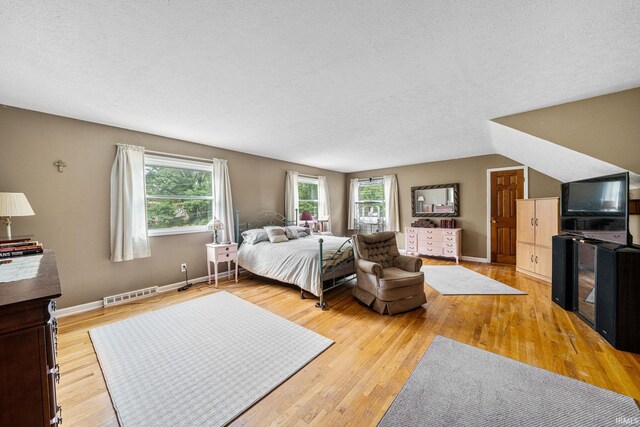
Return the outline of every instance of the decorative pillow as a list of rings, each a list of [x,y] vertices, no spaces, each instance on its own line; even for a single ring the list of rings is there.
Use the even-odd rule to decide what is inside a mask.
[[[267,226],[263,228],[265,229],[269,239],[271,243],[276,243],[285,242],[289,240],[286,235],[284,227],[274,226]]]
[[[285,227],[285,231],[286,237],[290,240],[297,239],[298,237],[298,231],[293,227]]]
[[[249,244],[255,244],[264,241],[270,241],[266,231],[263,229],[251,229],[241,233],[243,238],[243,242]]]
[[[298,238],[303,238],[308,236],[308,234],[307,233],[303,231],[299,231],[298,234]]]

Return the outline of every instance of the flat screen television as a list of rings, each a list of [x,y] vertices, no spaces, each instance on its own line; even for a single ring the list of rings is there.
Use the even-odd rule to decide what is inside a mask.
[[[562,184],[561,205],[561,231],[586,238],[607,241],[625,245],[629,244],[628,223],[629,174],[626,172],[618,174],[572,182]]]

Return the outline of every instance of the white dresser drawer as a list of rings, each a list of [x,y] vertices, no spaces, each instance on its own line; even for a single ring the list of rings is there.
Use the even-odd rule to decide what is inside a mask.
[[[443,237],[443,241],[446,243],[457,243],[457,236],[452,236],[446,235]]]
[[[440,247],[426,247],[428,248],[421,249],[420,253],[422,253],[428,255],[437,256],[441,256],[443,253],[443,249]]]
[[[443,247],[443,242],[435,241],[421,241],[419,244],[420,247],[428,248],[430,247],[435,248],[439,248]]]
[[[444,237],[440,234],[432,233],[434,234],[427,234],[419,236],[418,240],[420,241],[429,242],[442,242]]]
[[[228,245],[230,246],[217,247],[216,249],[216,253],[218,257],[223,256],[226,254],[233,253],[237,253],[237,246],[235,245]]]
[[[443,256],[456,257],[458,256],[458,253],[456,249],[454,249],[444,248],[443,254],[445,255]]]
[[[237,260],[237,252],[233,251],[235,252],[222,253],[218,252],[216,255],[216,259],[219,261]]]

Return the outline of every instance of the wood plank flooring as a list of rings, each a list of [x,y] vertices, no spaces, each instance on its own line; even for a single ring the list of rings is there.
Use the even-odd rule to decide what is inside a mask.
[[[427,308],[389,317],[377,314],[353,300],[349,284],[328,294],[329,309],[323,312],[314,307],[315,299],[301,300],[296,288],[261,279],[250,279],[245,275],[238,284],[221,282],[218,289],[227,291],[334,340],[335,344],[287,381],[239,417],[233,424],[238,426],[271,425],[376,425],[436,335],[440,335],[601,387],[640,399],[640,356],[616,350],[574,315],[550,302],[550,285],[517,272],[510,266],[461,262],[464,266],[526,292],[528,296],[443,296],[426,285]],[[135,303],[91,311],[60,319],[59,358],[62,375],[58,391],[60,403],[63,407],[64,425],[111,426],[118,423],[87,331],[92,328],[219,291],[207,285],[183,293],[171,292]],[[426,264],[450,264],[446,261],[424,260]]]

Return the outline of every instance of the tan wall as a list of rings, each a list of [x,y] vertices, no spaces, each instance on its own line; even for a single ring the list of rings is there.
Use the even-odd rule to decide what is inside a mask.
[[[640,173],[640,88],[629,90],[546,108],[494,119],[494,121],[577,151],[636,173]]]
[[[388,174],[397,174],[399,189],[400,219],[402,231],[415,220],[411,215],[411,187],[416,186],[452,183],[459,183],[460,216],[456,218],[456,226],[463,228],[463,245],[462,252],[464,256],[486,258],[487,232],[486,234],[487,218],[486,212],[487,206],[486,175],[487,169],[520,165],[510,159],[499,155],[483,156],[413,165],[395,168],[366,171],[348,174],[347,179],[358,178],[376,177]],[[545,197],[560,196],[560,182],[529,168],[529,197]],[[404,233],[399,235],[399,245],[404,247]],[[439,225],[440,218],[432,218],[434,222]]]
[[[204,233],[151,237],[152,257],[113,264],[109,259],[109,216],[110,174],[117,143],[140,145],[152,150],[208,158],[217,157],[227,159],[231,178],[234,206],[241,209],[241,220],[245,221],[264,210],[283,212],[285,171],[290,169],[309,174],[327,176],[331,194],[332,222],[334,233],[343,234],[345,225],[342,214],[345,210],[345,178],[344,174],[147,134],[30,111],[0,106],[0,191],[25,193],[35,212],[35,217],[13,217],[13,235],[32,234],[46,246],[56,250],[63,291],[60,307],[67,307],[101,299],[105,296],[155,285],[164,285],[184,280],[184,275],[179,272],[179,264],[186,261],[192,278],[206,276],[206,259],[204,244],[211,242],[211,234]],[[68,164],[63,173],[59,173],[52,163],[60,158]]]

